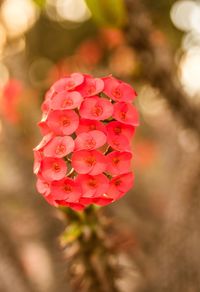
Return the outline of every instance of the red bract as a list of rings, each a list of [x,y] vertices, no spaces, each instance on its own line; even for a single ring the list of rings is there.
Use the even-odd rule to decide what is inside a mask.
[[[75,151],[72,156],[72,166],[78,174],[89,174],[96,175],[101,173],[105,171],[106,170],[107,158],[100,152],[96,150],[86,151],[88,150],[83,150],[79,151]]]
[[[83,100],[83,98],[80,93],[76,91],[72,92],[67,92],[63,91],[55,95],[54,96],[51,102],[51,108],[55,110],[69,109],[73,109],[78,108],[81,104]]]
[[[77,114],[74,111],[70,110],[62,110],[64,111],[58,110],[54,110],[56,111],[51,111],[48,116],[47,123],[49,129],[57,135],[69,135],[73,133],[78,127],[79,123],[79,118]]]
[[[75,150],[80,150],[84,149],[91,150],[98,148],[99,148],[105,144],[107,140],[106,136],[103,132],[96,130],[85,133],[82,133],[78,135],[75,141]]]
[[[135,132],[135,128],[138,124],[138,113],[131,103],[136,96],[135,90],[128,84],[116,79],[111,76],[103,78],[94,78],[87,74],[74,73],[55,82],[45,96],[45,100],[42,105],[42,119],[38,124],[44,137],[41,141],[34,149],[34,172],[38,178],[36,185],[37,189],[48,203],[54,206],[62,206],[69,207],[75,210],[82,210],[87,206],[91,204],[96,204],[100,206],[106,205],[122,197],[133,186],[133,175],[131,172],[131,140]]]
[[[83,102],[80,109],[80,114],[82,118],[87,118],[93,120],[103,120],[107,119],[111,117],[113,112],[113,106],[109,101],[109,100],[95,96],[95,97],[90,98],[86,98]]]
[[[136,95],[136,93],[134,89],[128,84],[116,79],[111,76],[105,78],[103,78],[104,82],[104,88],[103,92],[108,96],[115,101],[118,101],[131,102],[135,99]]]

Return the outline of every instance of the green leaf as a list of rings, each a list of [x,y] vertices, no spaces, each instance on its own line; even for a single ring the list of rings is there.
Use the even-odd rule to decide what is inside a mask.
[[[43,9],[44,8],[46,4],[46,0],[33,0],[34,3],[38,6],[39,6],[39,8]]]
[[[91,12],[94,19],[98,24],[102,25],[118,27],[122,27],[125,23],[126,19],[126,13],[125,9],[124,2],[123,0],[85,0],[86,3],[88,7]]]

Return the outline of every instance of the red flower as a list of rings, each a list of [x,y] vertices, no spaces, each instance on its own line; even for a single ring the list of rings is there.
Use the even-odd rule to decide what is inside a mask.
[[[120,81],[111,76],[103,78],[104,82],[104,88],[103,92],[109,97],[116,101],[132,102],[135,98],[137,94],[136,93],[134,89],[128,84]]]
[[[76,88],[78,86],[83,83],[84,79],[83,75],[79,73],[74,73],[69,76],[71,77],[66,77],[61,79],[54,83],[52,87],[53,91],[58,92],[72,90]]]
[[[96,95],[101,92],[103,91],[104,85],[104,81],[99,78],[94,78],[89,75],[85,75],[85,78],[83,83],[79,86],[78,90],[81,94],[84,97],[88,97]]]
[[[131,140],[135,132],[135,129],[138,124],[138,113],[131,103],[136,96],[134,89],[127,84],[110,76],[102,79],[79,73],[74,73],[55,82],[45,96],[45,99],[42,105],[42,119],[38,124],[44,137],[41,141],[34,149],[34,172],[37,177],[36,189],[41,193],[46,201],[53,206],[62,206],[69,207],[75,210],[83,210],[88,204],[96,204],[100,206],[106,205],[122,197],[133,186],[133,175],[131,172]]]
[[[66,156],[74,150],[74,145],[75,145],[74,141],[71,136],[58,136],[53,138],[52,138],[50,142],[45,146],[43,152],[45,156],[50,157],[56,157],[61,158]]]
[[[80,150],[84,149],[91,150],[99,148],[105,144],[107,139],[106,140],[106,136],[103,132],[96,130],[85,133],[82,133],[78,135],[75,141],[75,150]]]
[[[138,126],[139,122],[139,119],[138,114],[135,108],[130,104],[123,102],[119,102],[114,105],[114,111],[113,116],[116,120],[121,122],[125,124],[133,125],[134,126]]]
[[[59,180],[65,177],[65,176],[67,172],[67,167],[65,161],[59,158],[44,157],[42,161],[41,162],[41,166],[40,170],[41,172],[41,176],[48,181]]]
[[[98,130],[104,132],[106,135],[107,131],[105,125],[99,121],[95,120],[81,119],[80,118],[79,125],[79,126],[77,130],[76,129],[76,134],[78,134],[91,131],[94,130]]]
[[[100,152],[96,150],[89,151],[85,150],[81,150],[73,153],[72,158],[72,166],[78,174],[87,174],[96,175],[101,173],[105,171],[106,170],[106,166],[107,160],[105,156]]]
[[[49,116],[48,114],[47,124],[51,131],[52,131],[57,135],[69,135],[76,131],[77,127],[78,129],[79,122],[79,118],[77,114],[72,110],[62,110],[64,111],[59,110],[55,110],[55,111],[50,112]]]
[[[68,202],[74,202],[78,201],[81,196],[81,189],[79,185],[72,179],[68,178],[64,178],[64,179],[57,181],[52,182],[51,189],[51,193],[55,200],[64,200]]]
[[[109,186],[109,180],[105,175],[101,174],[93,176],[91,175],[85,174],[87,175],[78,175],[77,180],[76,180],[78,184],[80,184],[82,190],[82,194],[83,194],[82,198],[91,198],[95,197],[98,198],[105,194],[106,193]]]
[[[113,106],[108,100],[104,98],[100,98],[96,96],[91,98],[86,98],[83,102],[80,109],[80,114],[82,118],[87,118],[93,120],[103,120],[107,119],[111,117],[113,112]]]
[[[80,93],[76,91],[71,92],[67,92],[63,91],[55,95],[54,96],[51,102],[51,108],[55,110],[70,109],[74,109],[80,106],[83,100],[83,98]]]
[[[116,200],[122,197],[128,191],[133,187],[134,178],[132,173],[126,173],[113,178],[114,179],[111,179],[109,187],[107,191],[108,196]]]
[[[108,162],[107,171],[114,176],[126,173],[131,170],[131,162],[132,154],[129,152],[123,152],[113,151],[107,155]]]

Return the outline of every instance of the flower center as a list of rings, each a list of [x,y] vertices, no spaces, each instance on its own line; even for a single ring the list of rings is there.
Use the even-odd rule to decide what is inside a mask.
[[[73,80],[69,80],[66,85],[66,90],[75,86],[75,82]]]
[[[121,119],[124,120],[126,119],[126,112],[124,111],[123,110],[120,114]]]
[[[119,158],[115,157],[114,159],[113,157],[113,164],[117,165],[119,162],[120,161]]]
[[[89,166],[93,166],[96,162],[96,161],[95,157],[91,156],[92,157],[88,157],[86,160],[86,162]]]
[[[64,127],[68,127],[70,125],[70,121],[69,118],[65,117],[63,117],[61,121],[62,126]]]
[[[66,150],[66,149],[65,145],[61,144],[57,146],[55,152],[55,153],[59,155],[59,154],[63,154]]]
[[[94,93],[96,90],[96,89],[95,85],[90,85],[86,90],[86,94],[90,95]]]
[[[53,163],[52,167],[55,172],[59,172],[60,171],[60,167],[58,163]]]
[[[71,98],[67,98],[63,101],[62,106],[63,108],[67,106],[72,106],[73,104],[73,102]]]
[[[122,93],[120,89],[116,88],[115,87],[112,91],[112,95],[117,99],[120,99],[122,97]]]
[[[96,130],[96,125],[95,124],[91,124],[89,127],[90,130]]]
[[[97,186],[97,181],[93,179],[90,179],[88,183],[89,186],[93,188],[96,188]]]
[[[101,106],[98,105],[96,106],[92,109],[92,114],[95,116],[101,116],[103,112],[103,110]]]
[[[121,127],[117,126],[114,128],[114,132],[116,135],[121,134],[121,131],[122,133]]]
[[[94,138],[90,137],[92,138],[88,138],[85,142],[85,147],[89,149],[91,149],[95,147],[96,145],[96,140],[95,142]]]
[[[115,182],[115,186],[119,186],[121,184],[121,180],[116,180]]]
[[[66,193],[70,193],[72,191],[72,187],[69,185],[65,185],[63,189]]]

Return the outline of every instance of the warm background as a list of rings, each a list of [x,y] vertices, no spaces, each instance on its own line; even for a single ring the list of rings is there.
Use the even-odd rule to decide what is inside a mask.
[[[102,76],[110,73],[119,78],[131,83],[138,92],[137,106],[140,112],[141,123],[133,143],[133,168],[136,176],[134,189],[121,200],[104,209],[115,230],[107,236],[113,237],[120,273],[117,285],[121,292],[200,292],[200,156],[200,1],[184,0],[180,1],[166,0],[153,1],[127,0],[0,0],[0,192],[0,292],[49,292],[80,291],[80,289],[71,289],[70,284],[73,280],[68,272],[68,261],[59,245],[58,237],[64,227],[60,213],[47,204],[35,190],[35,179],[32,173],[32,149],[41,138],[36,124],[40,117],[40,106],[45,91],[54,80],[66,74],[76,71]]]

